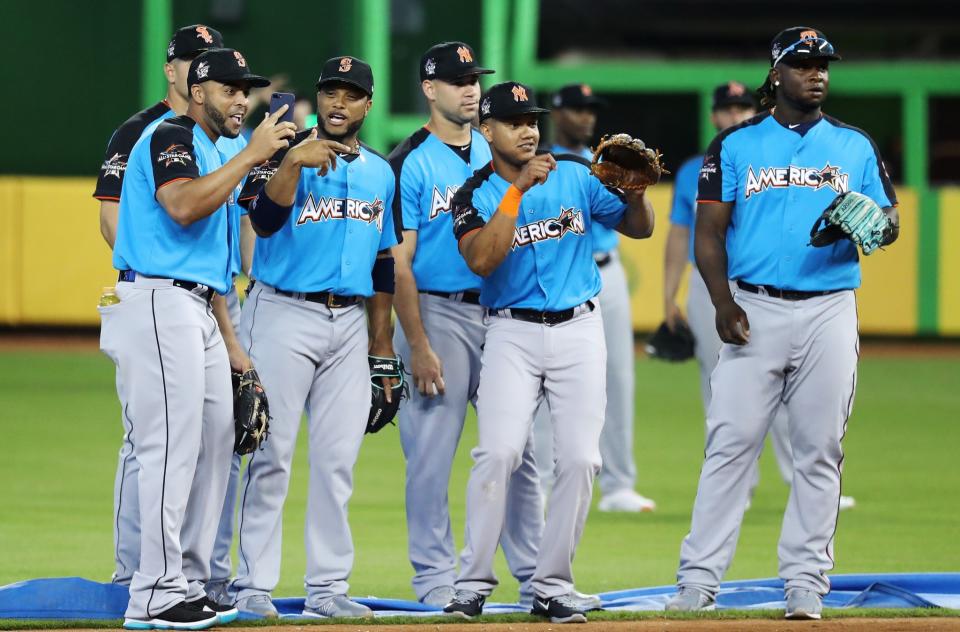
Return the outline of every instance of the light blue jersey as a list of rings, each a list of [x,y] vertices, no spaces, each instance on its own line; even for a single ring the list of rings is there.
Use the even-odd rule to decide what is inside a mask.
[[[454,293],[479,288],[481,279],[469,269],[459,252],[452,228],[451,208],[454,194],[475,170],[490,162],[491,154],[488,144],[480,133],[474,130],[468,150],[451,148],[425,128],[420,128],[390,153],[389,160],[397,177],[399,192],[394,199],[394,206],[402,217],[403,229],[417,231],[417,248],[413,261],[413,270],[418,290]]]
[[[694,248],[696,202],[698,187],[698,179],[704,156],[697,155],[684,162],[678,169],[675,177],[672,206],[669,218],[671,223],[687,227],[690,231],[688,256],[691,263],[695,265]]]
[[[489,308],[525,308],[546,311],[561,311],[581,304],[597,295],[601,288],[600,274],[592,255],[592,232],[598,223],[610,228],[620,224],[627,206],[623,196],[605,186],[590,173],[589,162],[568,154],[559,157],[556,170],[550,174],[546,182],[532,187],[522,197],[511,251],[499,267],[482,281],[480,303]],[[510,184],[494,172],[491,163],[471,176],[454,198],[454,230],[458,240],[471,231],[480,228],[493,216]]]
[[[223,157],[215,145],[196,122],[186,115],[167,119],[145,131],[131,152],[121,193],[117,234],[113,257],[113,266],[119,270],[133,270],[144,275],[184,280],[204,284],[223,294],[232,283],[232,263],[239,220],[239,207],[224,204],[212,214],[187,226],[178,225],[156,199],[156,192],[165,185],[181,180],[190,180],[210,173],[223,166]]]
[[[592,229],[593,249],[594,254],[600,255],[608,253],[617,247],[619,240],[619,235],[615,229],[604,226],[596,222]],[[584,148],[577,152],[571,152],[571,149],[555,144],[550,148],[550,152],[556,155],[572,153],[591,161],[593,157],[593,153],[588,148]]]
[[[294,292],[329,292],[340,295],[369,297],[374,294],[371,273],[378,251],[388,249],[400,242],[400,222],[394,213],[395,180],[393,171],[385,158],[362,143],[359,154],[338,157],[337,168],[320,177],[315,168],[302,168],[291,214],[279,231],[266,238],[258,237],[255,244],[252,272],[254,278],[283,291]],[[250,171],[240,197],[240,204],[252,208],[264,185],[277,170],[288,149],[284,149]],[[302,130],[289,144],[295,146],[310,134],[311,130]]]
[[[729,278],[755,284],[804,291],[823,291],[858,288],[861,280],[857,248],[850,240],[840,240],[827,247],[815,248],[808,244],[810,227],[840,192],[856,191],[871,197],[881,208],[896,205],[896,196],[875,144],[865,132],[827,116],[794,130],[780,124],[770,113],[764,113],[719,134],[709,147],[700,171],[698,202],[733,202],[733,211],[726,239]]]

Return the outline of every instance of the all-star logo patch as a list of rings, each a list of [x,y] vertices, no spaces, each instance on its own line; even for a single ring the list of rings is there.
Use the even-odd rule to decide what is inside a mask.
[[[196,75],[198,79],[204,79],[208,76],[209,70],[209,63],[205,61],[201,61],[197,66],[196,71]]]
[[[434,219],[451,210],[453,197],[460,186],[447,186],[443,193],[436,185],[433,188],[431,199],[431,206],[428,221]]]
[[[114,155],[103,162],[101,169],[105,178],[106,177],[111,176],[120,179],[125,171],[127,166],[128,155],[126,154],[115,153]]]
[[[330,220],[341,220],[345,219],[363,222],[367,224],[376,223],[378,230],[382,231],[384,202],[377,197],[372,201],[344,198],[322,197],[316,198],[310,193],[301,208],[296,224],[301,225],[314,222],[322,222]]]
[[[193,157],[184,145],[175,143],[171,145],[157,156],[157,162],[162,163],[164,167],[169,167],[174,164],[186,165],[187,162],[193,162]]]
[[[565,208],[561,207],[561,211],[557,217],[544,219],[517,227],[515,232],[512,249],[551,239],[562,239],[566,234],[583,235],[585,231],[583,215],[581,210],[574,208]]]
[[[827,162],[823,168],[814,168],[793,166],[785,167],[767,167],[755,172],[751,164],[748,168],[745,198],[749,198],[753,195],[761,193],[769,188],[785,188],[793,186],[811,188],[818,191],[826,186],[838,194],[848,191],[849,174],[841,172],[841,166],[834,166]]]
[[[267,160],[252,168],[248,177],[251,182],[254,182],[262,180],[268,180],[275,174],[278,169],[279,165],[278,161],[271,160]]]
[[[709,181],[711,176],[717,173],[717,165],[715,157],[712,155],[706,155],[705,157],[699,173],[699,179]]]
[[[424,70],[427,75],[432,76],[435,74],[436,68],[436,61],[432,58],[428,58],[424,65]]]

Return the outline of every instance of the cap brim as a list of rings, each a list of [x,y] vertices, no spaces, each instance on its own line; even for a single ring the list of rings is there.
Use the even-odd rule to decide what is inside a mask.
[[[720,100],[713,105],[712,110],[713,111],[734,105],[739,105],[751,107],[756,107],[756,103],[754,99],[748,95],[744,95],[739,97],[734,97]]]
[[[360,83],[350,79],[338,77],[329,77],[331,78],[324,79],[317,82],[316,87],[318,90],[325,84],[335,82],[348,84],[356,87],[360,89],[370,96],[372,96],[372,91],[365,86],[361,85]]]
[[[465,77],[472,76],[490,74],[494,74],[495,70],[476,67],[455,74],[441,76],[437,75],[424,77],[424,80],[430,80],[451,81]]]
[[[491,118],[494,118],[500,120],[508,119],[529,114],[537,114],[550,113],[549,109],[538,107],[529,107],[523,109],[504,114],[499,116],[492,114],[480,117],[481,121]]]
[[[812,54],[794,55],[789,55],[785,58],[781,59],[779,63],[785,63],[789,65],[795,61],[800,61],[812,59],[826,59],[832,61],[838,61],[842,60],[842,57],[836,53],[832,54],[822,54],[810,53]]]

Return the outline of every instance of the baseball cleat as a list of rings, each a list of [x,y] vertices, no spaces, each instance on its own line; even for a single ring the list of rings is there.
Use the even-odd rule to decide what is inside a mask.
[[[570,623],[587,623],[586,613],[581,603],[571,592],[570,594],[549,598],[542,598],[537,595],[534,599],[531,614],[547,618],[553,623],[559,624]]]
[[[711,611],[716,609],[716,601],[714,596],[690,586],[680,586],[678,592],[668,600],[665,606],[665,611],[685,612],[702,611]]]
[[[485,602],[485,596],[470,590],[457,590],[454,598],[443,609],[444,613],[450,614],[456,616],[466,619],[471,619],[482,614],[482,609]]]
[[[786,600],[785,618],[795,620],[821,620],[822,604],[820,595],[811,590],[794,588],[787,591]]]
[[[351,600],[346,595],[336,595],[324,601],[318,607],[305,607],[302,612],[302,616],[312,618],[373,618],[373,612],[369,607]]]
[[[451,586],[439,586],[430,590],[420,601],[423,604],[436,607],[441,609],[456,598],[456,590]]]
[[[187,606],[199,611],[214,612],[217,616],[217,624],[227,624],[237,619],[238,615],[238,609],[231,605],[222,605],[210,599],[207,595],[192,601],[186,602]]]
[[[598,509],[603,512],[630,512],[634,513],[655,511],[656,507],[656,503],[651,499],[643,496],[631,489],[621,489],[604,496],[600,501],[598,505]]]
[[[212,627],[218,623],[218,615],[214,612],[195,608],[182,601],[152,618],[146,619],[140,619],[126,618],[123,624],[123,629],[134,630],[163,630],[167,629],[180,630],[203,630]]]
[[[854,497],[850,496],[846,496],[840,495],[838,507],[840,512],[845,510],[855,508],[856,504]]]
[[[602,601],[598,595],[582,593],[575,590],[569,595],[571,600],[580,607],[582,611],[603,610]]]
[[[221,580],[206,583],[205,590],[208,598],[213,602],[222,605],[234,605],[229,595],[229,580]]]
[[[265,618],[279,618],[279,613],[272,601],[269,594],[256,594],[251,596],[238,600],[236,604],[237,609],[247,615],[253,615]]]

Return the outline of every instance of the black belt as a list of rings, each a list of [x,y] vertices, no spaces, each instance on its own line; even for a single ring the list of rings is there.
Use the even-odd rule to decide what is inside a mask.
[[[446,292],[426,290],[422,290],[421,293],[459,301],[465,303],[476,305],[480,305],[480,296],[479,292],[468,290],[461,292],[450,293]]]
[[[364,297],[358,296],[347,296],[334,294],[326,291],[305,293],[285,291],[279,289],[275,289],[276,293],[285,296],[325,305],[330,308],[342,308],[352,306],[361,302]]]
[[[737,285],[740,289],[754,294],[767,295],[785,300],[792,301],[804,300],[816,297],[823,296],[843,291],[839,289],[835,290],[813,291],[805,291],[781,289],[767,285],[756,285],[738,280]]]
[[[603,254],[600,258],[595,259],[596,264],[600,269],[610,264],[613,260],[612,255],[608,252]]]
[[[209,303],[212,299],[215,292],[214,289],[204,284],[178,279],[171,279],[172,285],[186,290],[203,298]],[[132,270],[124,270],[119,272],[118,282],[131,282],[135,281],[138,274]],[[152,277],[148,275],[139,274],[145,278],[163,278],[161,277]]]
[[[509,315],[509,317],[519,320],[552,326],[566,322],[572,319],[576,315],[577,309],[581,306],[559,311],[543,311],[521,308],[511,308],[503,310],[493,309],[488,310],[489,315]],[[587,301],[585,304],[590,312],[594,311],[595,307],[593,301]]]

